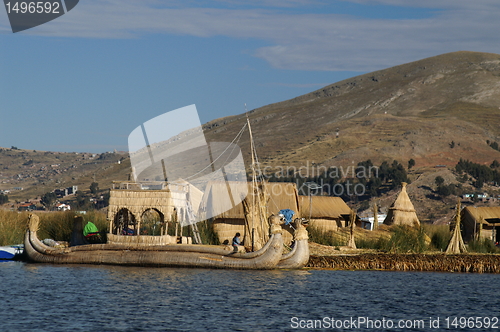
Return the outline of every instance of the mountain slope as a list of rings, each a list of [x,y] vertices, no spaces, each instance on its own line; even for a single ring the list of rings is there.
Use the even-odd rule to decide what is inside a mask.
[[[474,52],[454,52],[362,75],[333,84],[324,88],[296,98],[267,106],[248,112],[261,161],[268,165],[303,165],[308,161],[324,165],[341,165],[368,159],[376,161],[396,159],[404,161],[413,157],[419,166],[440,164],[453,165],[461,158],[487,163],[500,158],[500,152],[492,149],[485,141],[500,141],[500,55]],[[212,121],[203,126],[208,138],[214,141],[231,141],[244,124],[246,118],[243,114]],[[244,137],[240,143],[248,157],[248,138]]]

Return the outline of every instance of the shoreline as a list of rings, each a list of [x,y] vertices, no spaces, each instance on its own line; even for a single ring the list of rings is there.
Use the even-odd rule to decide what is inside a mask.
[[[330,255],[328,256],[318,255],[311,255],[306,268],[317,269],[348,270],[348,271],[361,270],[407,271],[450,272],[483,273],[500,273],[500,254],[446,254],[442,253],[430,254],[399,254],[377,253],[361,253],[357,254]]]

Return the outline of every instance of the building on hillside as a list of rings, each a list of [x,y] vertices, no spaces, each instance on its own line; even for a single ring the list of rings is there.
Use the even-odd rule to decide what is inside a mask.
[[[363,229],[372,230],[373,230],[373,226],[375,221],[374,215],[362,218],[361,219],[361,226]],[[378,225],[382,224],[385,219],[388,216],[385,214],[377,214],[377,217]]]
[[[54,192],[57,198],[62,198],[66,196],[76,194],[77,190],[78,190],[78,186],[70,186],[70,187],[59,189],[55,189]]]
[[[18,211],[31,211],[36,210],[36,205],[31,202],[24,202],[26,203],[21,203],[18,207]]]
[[[350,218],[351,208],[340,197],[326,196],[299,196],[299,209],[303,217],[310,220],[308,225],[324,232],[332,231],[336,231],[340,228],[346,227],[350,225]],[[356,226],[361,227],[361,220],[358,216],[356,219]]]
[[[67,211],[71,210],[71,206],[63,203],[58,203],[54,205],[56,206],[54,207],[58,210],[56,211]]]
[[[208,183],[200,207],[200,215],[212,216],[214,230],[219,238],[220,243],[230,242],[237,232],[241,234],[245,247],[250,244],[251,235],[247,233],[245,225],[245,212],[242,202],[231,206],[230,199],[222,199],[228,196],[228,188],[230,188],[233,197],[248,197],[246,193],[251,193],[251,183],[241,182],[228,182],[214,181]],[[297,189],[295,183],[270,182],[266,182],[264,186],[267,194],[267,210],[266,223],[269,216],[278,214],[281,209],[292,209],[295,213],[294,217],[300,217]],[[283,226],[283,239],[286,244],[290,244],[293,239],[293,229],[288,226]]]
[[[462,233],[464,241],[469,241],[479,236],[492,239],[495,242],[500,242],[500,206],[490,207],[482,207],[468,206],[461,210]]]
[[[389,225],[398,225],[419,226],[420,224],[419,220],[416,214],[416,211],[410,199],[406,190],[406,186],[407,184],[403,182],[401,191],[395,201],[391,206],[388,211],[387,216],[384,221],[384,224]]]

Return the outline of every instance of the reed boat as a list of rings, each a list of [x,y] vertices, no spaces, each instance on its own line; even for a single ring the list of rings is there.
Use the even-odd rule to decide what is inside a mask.
[[[297,222],[294,247],[290,253],[283,255],[282,228],[278,222],[280,218],[271,218],[271,235],[269,241],[258,251],[246,253],[237,253],[218,246],[190,244],[176,244],[145,246],[132,246],[124,244],[90,244],[64,248],[56,248],[48,246],[38,239],[37,232],[39,225],[38,215],[30,214],[24,242],[24,250],[30,261],[40,263],[65,264],[92,264],[165,267],[186,267],[236,269],[294,269],[304,267],[309,259],[309,252],[307,236],[307,232],[301,223]]]
[[[282,227],[278,224],[272,224],[270,238],[263,248],[255,252],[245,253],[238,253],[226,250],[218,246],[181,244],[173,244],[158,246],[129,246],[121,244],[91,244],[65,248],[53,248],[42,243],[37,236],[37,232],[39,225],[39,217],[32,213],[29,218],[28,226],[25,236],[24,248],[29,259],[34,262],[58,264],[95,264],[170,267],[189,267],[212,268],[241,269],[275,269],[282,258],[283,241],[282,236]]]
[[[297,269],[306,266],[309,260],[310,252],[309,254],[308,234],[301,220],[297,218],[295,221],[294,244],[292,250],[288,253],[283,255],[278,263],[277,268],[282,269]]]

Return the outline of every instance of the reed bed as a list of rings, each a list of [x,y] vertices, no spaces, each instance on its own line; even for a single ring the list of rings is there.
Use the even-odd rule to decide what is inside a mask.
[[[325,231],[321,229],[314,226],[309,226],[307,229],[309,237],[309,241],[312,242],[324,245],[338,247],[345,246],[348,240],[348,234],[341,230],[336,232],[334,231]]]
[[[0,246],[13,245],[23,243],[24,235],[26,228],[28,213],[24,212],[23,213],[12,211],[0,210]]]
[[[489,255],[467,254],[452,255],[440,254],[370,254],[349,255],[319,256],[311,256],[307,267],[312,268],[316,268],[342,270],[379,270],[402,271],[421,271],[444,272],[496,273],[500,273],[500,255]]]
[[[40,228],[38,234],[40,239],[50,238],[59,241],[70,241],[74,218],[76,214],[75,212],[68,211],[64,212],[35,212],[40,218]],[[11,245],[23,243],[29,212],[24,212],[8,211],[0,210],[0,245]],[[108,224],[105,214],[97,211],[91,211],[84,215],[82,215],[84,219],[84,224],[89,221],[93,222],[101,232],[102,234],[106,234],[108,229]]]

